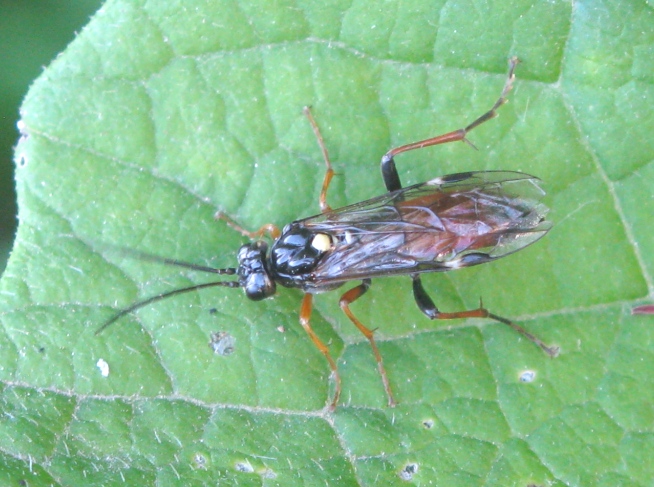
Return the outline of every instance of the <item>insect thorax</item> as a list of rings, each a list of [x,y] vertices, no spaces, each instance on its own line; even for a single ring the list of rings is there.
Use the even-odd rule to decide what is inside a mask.
[[[287,287],[298,287],[309,291],[314,286],[312,273],[323,257],[331,247],[331,239],[327,234],[313,232],[300,224],[292,223],[285,227],[280,237],[272,247],[269,258],[270,268],[278,282]]]

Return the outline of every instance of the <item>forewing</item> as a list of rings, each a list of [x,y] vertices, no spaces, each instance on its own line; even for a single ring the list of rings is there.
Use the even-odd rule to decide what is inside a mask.
[[[519,172],[490,171],[454,174],[409,187],[327,213],[308,218],[299,222],[313,231],[330,235],[333,245],[316,267],[313,273],[317,282],[328,283],[388,275],[448,270],[491,261],[521,249],[542,237],[552,226],[545,219],[548,209],[540,201],[544,193],[537,178]]]

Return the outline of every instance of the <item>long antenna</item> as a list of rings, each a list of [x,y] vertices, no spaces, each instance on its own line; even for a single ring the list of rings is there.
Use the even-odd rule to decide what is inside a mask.
[[[108,250],[140,260],[163,264],[176,266],[198,271],[223,275],[232,275],[236,274],[237,270],[236,268],[227,268],[219,269],[169,258],[162,257],[141,251],[119,247],[117,248],[112,247]]]
[[[219,269],[155,255],[149,253],[127,248],[109,246],[108,250],[140,260],[180,267],[196,271],[222,275],[234,275],[238,272],[236,268],[227,268]],[[222,281],[194,285],[162,293],[133,304],[117,313],[104,323],[95,333],[97,335],[107,328],[122,317],[149,304],[165,299],[172,296],[215,286],[220,286],[234,288],[240,287],[239,281]]]
[[[219,281],[217,282],[213,282],[193,285],[188,287],[177,289],[156,295],[139,302],[137,302],[119,312],[113,316],[100,327],[95,333],[96,336],[122,317],[149,304],[165,299],[172,296],[211,287],[220,286],[232,288],[236,288],[240,287],[240,283],[237,281]],[[220,269],[221,271],[228,269]],[[213,270],[218,271],[218,269]]]

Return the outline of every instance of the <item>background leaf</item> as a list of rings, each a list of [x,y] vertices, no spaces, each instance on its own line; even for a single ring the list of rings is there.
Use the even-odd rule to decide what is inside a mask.
[[[651,150],[654,13],[646,2],[413,2],[197,2],[111,1],[35,83],[22,107],[23,137],[16,150],[20,224],[17,242],[0,285],[2,416],[0,420],[0,479],[32,485],[405,485],[648,485],[652,483],[654,341],[651,317],[630,317],[629,307],[652,296],[652,241],[647,230],[652,208]],[[352,310],[374,329],[400,406],[389,410],[369,347],[337,307],[338,292],[319,296],[311,323],[338,359],[345,387],[341,406],[332,414],[323,409],[330,393],[329,368],[297,324],[300,293],[283,289],[274,300],[251,303],[239,292],[221,288],[181,296],[143,308],[96,337],[97,327],[113,313],[136,300],[207,278],[112,252],[118,246],[218,267],[235,265],[234,253],[244,238],[212,216],[221,209],[249,229],[271,221],[278,225],[318,212],[317,198],[324,171],[319,150],[301,107],[311,104],[338,173],[328,198],[333,207],[366,199],[383,191],[377,161],[388,148],[458,128],[488,109],[499,95],[511,55],[521,57],[514,92],[498,118],[470,134],[479,152],[460,144],[415,151],[397,159],[404,184],[462,170],[507,169],[536,174],[546,182],[554,229],[536,245],[491,265],[425,278],[426,287],[444,311],[475,307],[481,295],[489,309],[516,319],[562,353],[553,360],[503,325],[479,321],[432,323],[415,308],[407,278],[379,280]],[[234,338],[234,353],[221,356],[208,347],[211,335],[220,330]]]
[[[74,38],[75,32],[88,22],[89,16],[99,8],[101,0],[50,0],[39,2],[19,2],[11,0],[0,2],[0,91],[0,196],[0,274],[4,269],[13,243],[17,225],[16,195],[14,185],[14,176],[13,150],[19,135],[16,125],[20,105],[33,79],[41,73],[46,65]]]

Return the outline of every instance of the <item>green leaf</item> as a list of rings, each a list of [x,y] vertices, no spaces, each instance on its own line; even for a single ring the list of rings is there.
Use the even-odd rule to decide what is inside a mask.
[[[654,207],[653,133],[654,129],[654,15],[651,4],[634,0],[566,2],[385,2],[129,1],[109,1],[71,45],[35,82],[22,107],[23,137],[16,150],[20,221],[16,245],[0,285],[0,411],[0,478],[6,485],[313,485],[582,486],[649,485],[654,477],[654,318],[630,316],[630,307],[653,299],[654,246],[649,230]],[[311,104],[337,172],[327,200],[334,208],[383,193],[378,160],[389,148],[459,128],[491,107],[505,83],[508,57],[520,57],[514,90],[497,118],[469,134],[478,151],[458,143],[410,152],[396,158],[405,185],[454,172],[491,169],[518,170],[543,178],[554,230],[530,248],[490,265],[424,277],[425,286],[443,312],[475,308],[481,295],[489,309],[515,320],[562,353],[554,360],[504,325],[483,320],[431,322],[414,305],[408,278],[379,279],[351,310],[374,330],[399,407],[389,409],[369,344],[338,308],[339,291],[317,296],[311,323],[338,362],[343,384],[341,403],[333,414],[325,408],[334,390],[327,363],[297,322],[301,292],[281,288],[276,299],[250,303],[240,291],[219,288],[184,294],[143,307],[96,336],[99,326],[117,311],[142,298],[212,279],[117,252],[116,246],[214,267],[235,266],[235,252],[245,239],[213,214],[219,209],[251,230],[269,222],[279,225],[316,213],[325,164],[301,107]],[[215,353],[209,343],[218,331],[232,339],[233,353]]]

